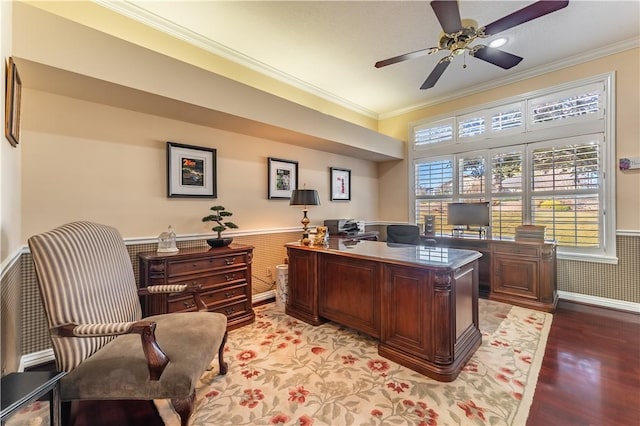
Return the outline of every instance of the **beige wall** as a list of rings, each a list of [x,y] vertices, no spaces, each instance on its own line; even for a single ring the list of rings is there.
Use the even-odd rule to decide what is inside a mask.
[[[66,1],[46,0],[48,1],[28,1],[22,2],[97,30],[173,58],[245,84],[324,113],[336,117],[376,130],[377,121],[373,114],[366,111],[359,112],[334,103],[315,95],[287,84],[216,55],[208,53],[196,46],[166,34],[109,10],[91,1],[84,0]],[[38,39],[38,34],[32,33]]]
[[[240,226],[240,231],[297,228],[302,217],[301,208],[289,206],[287,200],[267,200],[267,156],[299,161],[299,185],[319,190],[322,205],[310,208],[311,225],[321,224],[324,218],[357,218],[367,220],[378,220],[377,210],[378,178],[375,163],[219,130],[38,91],[26,89],[23,95],[23,119],[22,204],[22,242],[31,235],[73,220],[84,219],[113,224],[126,237],[143,237],[156,236],[171,224],[178,235],[208,233],[211,226],[200,221],[212,205],[221,204],[234,213],[232,220]],[[169,199],[166,195],[166,141],[215,148],[217,152],[218,199]],[[351,168],[353,192],[351,202],[329,202],[329,167]]]
[[[22,245],[20,237],[21,222],[20,211],[21,182],[20,178],[21,146],[12,147],[2,131],[0,146],[0,266],[0,297],[1,301],[0,314],[1,334],[0,345],[1,374],[17,370],[19,360],[21,339],[19,326],[21,313],[20,282],[21,263],[16,260]],[[6,72],[5,61],[11,56],[12,48],[12,2],[0,1],[0,47],[2,62],[2,82],[6,81]],[[0,104],[0,116],[4,121],[5,113],[5,91],[3,82],[2,97]]]
[[[2,143],[0,149],[0,183],[1,187],[0,208],[0,260],[3,262],[20,248],[20,193],[21,189],[20,178],[21,144],[14,148],[10,144],[2,131]],[[1,17],[2,69],[2,81],[4,82],[6,78],[5,64],[12,52],[12,35],[11,30],[12,2],[0,2]],[[1,109],[3,123],[5,115],[5,104],[4,86],[3,82]]]
[[[437,116],[525,93],[593,76],[615,71],[616,75],[616,159],[622,157],[640,157],[640,49],[636,48],[618,54],[612,55],[585,63],[473,95],[432,106],[380,121],[379,131],[406,141],[409,123],[433,116]],[[617,229],[622,230],[640,231],[640,170],[621,172],[616,168]],[[397,188],[407,188],[408,183],[407,164],[403,161],[393,165],[386,164],[380,165],[380,200],[394,199],[393,203],[384,203],[389,207],[382,215],[384,219],[396,220],[408,217],[408,198],[400,195]]]

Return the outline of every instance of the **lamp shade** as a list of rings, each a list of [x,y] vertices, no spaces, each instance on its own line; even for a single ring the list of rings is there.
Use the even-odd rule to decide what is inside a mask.
[[[301,189],[297,190],[293,190],[291,196],[290,201],[290,205],[301,205],[305,206],[310,205],[320,205],[320,202],[317,190],[307,189]]]

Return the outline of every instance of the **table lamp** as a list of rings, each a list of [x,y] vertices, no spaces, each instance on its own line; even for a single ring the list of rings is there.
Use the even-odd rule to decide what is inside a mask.
[[[320,205],[320,202],[317,190],[307,189],[302,189],[298,190],[293,190],[290,199],[290,205],[300,205],[304,206],[303,211],[303,218],[301,222],[303,225],[303,237],[301,241],[302,245],[309,245],[311,241],[309,238],[308,225],[310,221],[307,216],[308,210],[307,206],[314,205]]]

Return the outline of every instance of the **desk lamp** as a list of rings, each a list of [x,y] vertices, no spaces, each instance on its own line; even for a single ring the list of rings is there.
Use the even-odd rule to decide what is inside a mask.
[[[320,205],[320,202],[317,190],[307,189],[303,189],[299,190],[293,190],[291,196],[290,205],[300,205],[304,206],[303,211],[303,218],[301,222],[303,225],[303,237],[301,241],[302,245],[310,245],[310,242],[308,229],[308,225],[310,221],[307,216],[308,210],[307,206],[316,205]]]

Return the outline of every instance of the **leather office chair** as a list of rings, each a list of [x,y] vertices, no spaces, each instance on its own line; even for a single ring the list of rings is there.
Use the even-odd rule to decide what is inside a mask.
[[[161,285],[138,289],[128,251],[119,232],[115,228],[88,222],[74,222],[39,235],[32,236],[28,241],[34,263],[58,370],[68,372],[59,383],[62,401],[85,400],[140,400],[169,399],[181,419],[181,424],[186,426],[194,406],[196,382],[218,353],[220,374],[226,374],[227,366],[223,359],[227,320],[224,314],[205,312],[174,313],[142,318],[139,295],[154,295],[164,292],[191,292],[201,310],[207,309],[194,288],[187,285]]]
[[[404,244],[419,245],[421,244],[420,237],[420,228],[416,225],[388,225],[386,229],[387,237],[387,242],[390,243]]]

